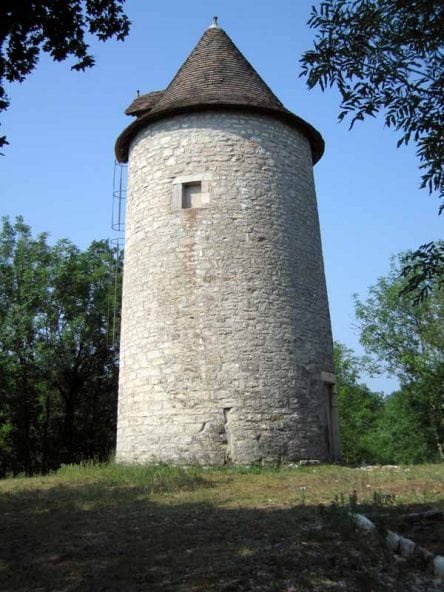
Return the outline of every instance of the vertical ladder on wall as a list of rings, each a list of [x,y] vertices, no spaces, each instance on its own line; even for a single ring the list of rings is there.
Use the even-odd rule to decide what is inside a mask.
[[[114,164],[113,184],[112,207],[111,228],[115,233],[110,240],[110,245],[114,255],[115,264],[114,267],[114,275],[112,289],[112,293],[109,300],[111,304],[108,317],[109,317],[108,345],[115,346],[117,342],[117,333],[119,310],[120,308],[118,300],[119,296],[119,268],[122,263],[124,244],[125,220],[126,197],[127,185],[127,165],[116,162]]]
[[[113,185],[113,202],[111,228],[117,232],[124,233],[125,225],[125,213],[127,177],[127,165],[115,162],[114,166]]]

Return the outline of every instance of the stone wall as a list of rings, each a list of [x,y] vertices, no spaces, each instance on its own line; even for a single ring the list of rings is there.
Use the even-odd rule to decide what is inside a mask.
[[[174,116],[148,125],[132,142],[129,160],[117,453],[118,462],[155,461],[210,464],[287,462],[310,458],[325,460],[329,457],[325,391],[321,373],[333,373],[332,345],[309,143],[301,133],[286,124],[266,116],[228,112],[210,112]],[[205,207],[181,209],[180,188],[188,180],[201,181]]]

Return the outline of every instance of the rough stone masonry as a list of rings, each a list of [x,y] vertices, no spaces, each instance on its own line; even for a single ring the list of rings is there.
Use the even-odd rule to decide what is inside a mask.
[[[167,90],[139,97],[128,111],[138,118],[120,135],[116,151],[120,161],[129,161],[128,177],[117,448],[118,462],[152,462],[216,464],[284,463],[307,459],[335,460],[339,457],[331,332],[312,168],[320,137],[311,127],[284,108],[221,29],[213,25],[205,34]]]

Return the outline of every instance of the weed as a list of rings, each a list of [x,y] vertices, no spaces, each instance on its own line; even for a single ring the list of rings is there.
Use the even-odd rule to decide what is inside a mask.
[[[395,505],[396,501],[396,495],[392,493],[388,492],[384,492],[374,491],[373,494],[373,502],[374,506],[379,507],[391,507]]]

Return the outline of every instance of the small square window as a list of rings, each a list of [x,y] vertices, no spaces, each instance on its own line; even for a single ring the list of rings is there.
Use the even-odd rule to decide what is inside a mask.
[[[182,186],[182,209],[195,208],[202,207],[202,192],[201,181],[185,183]]]
[[[171,210],[196,209],[206,208],[210,207],[210,199],[212,174],[208,172],[203,172],[192,175],[185,175],[177,177],[173,180],[172,186],[171,205]]]

